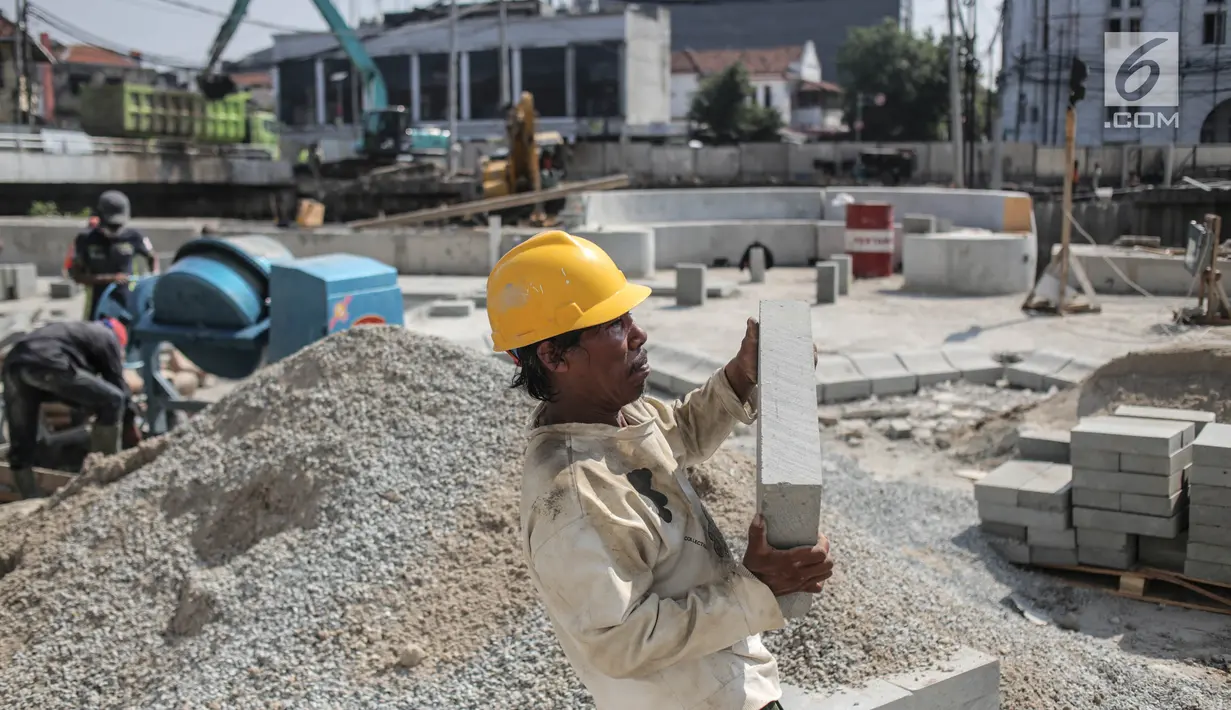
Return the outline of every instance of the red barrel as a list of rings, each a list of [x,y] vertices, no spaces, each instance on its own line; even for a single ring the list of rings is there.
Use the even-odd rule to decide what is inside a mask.
[[[845,251],[851,258],[852,276],[856,278],[874,278],[891,276],[893,272],[894,236],[892,205],[885,203],[853,203],[846,206],[845,235]]]

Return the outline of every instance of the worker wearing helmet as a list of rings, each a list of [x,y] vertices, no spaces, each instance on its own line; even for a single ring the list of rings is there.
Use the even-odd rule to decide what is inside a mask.
[[[758,324],[750,319],[737,355],[680,402],[669,405],[644,396],[650,365],[644,348],[648,337],[629,313],[651,293],[646,286],[630,284],[608,255],[585,239],[554,231],[537,235],[511,250],[496,264],[487,282],[487,309],[495,351],[510,353],[518,368],[513,384],[540,402],[530,420],[521,491],[521,534],[529,571],[564,652],[600,710],[651,708],[658,710],[758,710],[777,707],[781,695],[776,662],[759,635],[785,626],[775,597],[797,592],[817,593],[832,573],[827,543],[788,551],[769,548],[759,515],[750,528],[748,552],[737,561],[683,473],[710,458],[738,423],[754,422]]]
[[[131,215],[131,207],[127,196],[120,191],[108,190],[100,196],[96,211],[97,225],[91,218],[91,227],[77,235],[74,242],[72,263],[68,273],[72,279],[86,287],[85,320],[94,320],[99,297],[108,284],[126,284],[136,272],[136,257],[143,257],[152,273],[158,271],[158,260],[150,240],[139,231],[128,226]]]
[[[128,336],[125,327],[114,318],[96,322],[68,321],[52,323],[28,333],[15,343],[5,358],[2,369],[4,406],[9,432],[8,460],[22,496],[27,498],[39,496],[32,469],[39,436],[40,407],[44,401],[56,401],[79,407],[96,417],[90,436],[90,451],[112,454],[120,450],[123,433],[122,426],[131,394],[123,377],[123,353],[127,347]]]

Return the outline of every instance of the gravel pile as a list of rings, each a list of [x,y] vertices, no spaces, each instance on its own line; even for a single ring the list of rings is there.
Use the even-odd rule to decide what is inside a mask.
[[[494,359],[397,328],[362,328],[335,335],[266,370],[162,442],[96,464],[89,478],[115,481],[105,486],[76,486],[49,508],[0,530],[0,626],[12,632],[0,636],[0,664],[10,682],[0,683],[0,707],[59,708],[164,707],[286,707],[449,706],[449,687],[423,680],[519,626],[531,597],[517,550],[516,479],[529,403],[508,388],[509,370]],[[125,477],[116,462],[146,463]]]

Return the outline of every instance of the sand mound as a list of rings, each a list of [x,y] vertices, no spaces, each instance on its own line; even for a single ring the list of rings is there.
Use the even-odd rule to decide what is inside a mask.
[[[1106,412],[1124,404],[1213,411],[1220,422],[1231,421],[1231,345],[1195,343],[1132,353],[1106,363],[1083,383],[1078,404],[1078,416],[1085,416]]]

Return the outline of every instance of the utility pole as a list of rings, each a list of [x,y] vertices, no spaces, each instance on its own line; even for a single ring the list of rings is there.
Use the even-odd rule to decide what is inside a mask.
[[[17,29],[15,60],[16,64],[16,85],[13,90],[14,106],[13,123],[18,126],[23,122],[21,111],[24,89],[23,81],[26,75],[25,62],[25,34],[24,30],[25,6],[24,0],[15,0],[15,14]]]
[[[36,126],[36,116],[33,104],[33,81],[37,72],[34,65],[33,56],[32,38],[29,31],[29,5],[28,0],[21,0],[22,13],[20,17],[20,34],[22,41],[24,75],[24,91],[28,126]]]
[[[950,116],[950,135],[953,152],[953,178],[955,186],[959,188],[964,186],[963,166],[964,168],[962,133],[962,118],[960,76],[958,60],[958,39],[955,24],[956,3],[960,0],[946,0],[948,17],[950,44],[949,61]]]
[[[1043,11],[1042,44],[1043,56],[1045,63],[1045,77],[1042,89],[1042,121],[1041,132],[1037,134],[1037,143],[1042,144],[1049,144],[1049,128],[1052,124],[1050,103],[1052,71],[1052,60],[1049,52],[1050,44],[1050,0],[1044,0]]]
[[[500,82],[500,100],[502,108],[511,104],[511,96],[509,58],[509,49],[507,39],[507,7],[506,0],[499,0],[499,35],[500,55],[499,60]]]
[[[457,150],[458,146],[458,30],[458,11],[457,0],[450,0],[448,87],[447,97],[448,103],[447,114],[450,134],[449,141],[448,167],[449,175],[455,175],[458,170]]]
[[[991,114],[991,137],[993,144],[990,189],[999,190],[1003,185],[1003,148],[1004,138],[1003,113],[1006,99],[1005,94],[1007,64],[1009,56],[1008,40],[1011,35],[1011,0],[1003,0],[1001,8],[1000,31],[1001,46],[1000,69],[996,76],[996,102],[989,102],[989,110]],[[1020,126],[1020,106],[1017,111]],[[991,58],[991,50],[989,46],[989,65]],[[1020,83],[1017,90],[1021,90]]]

